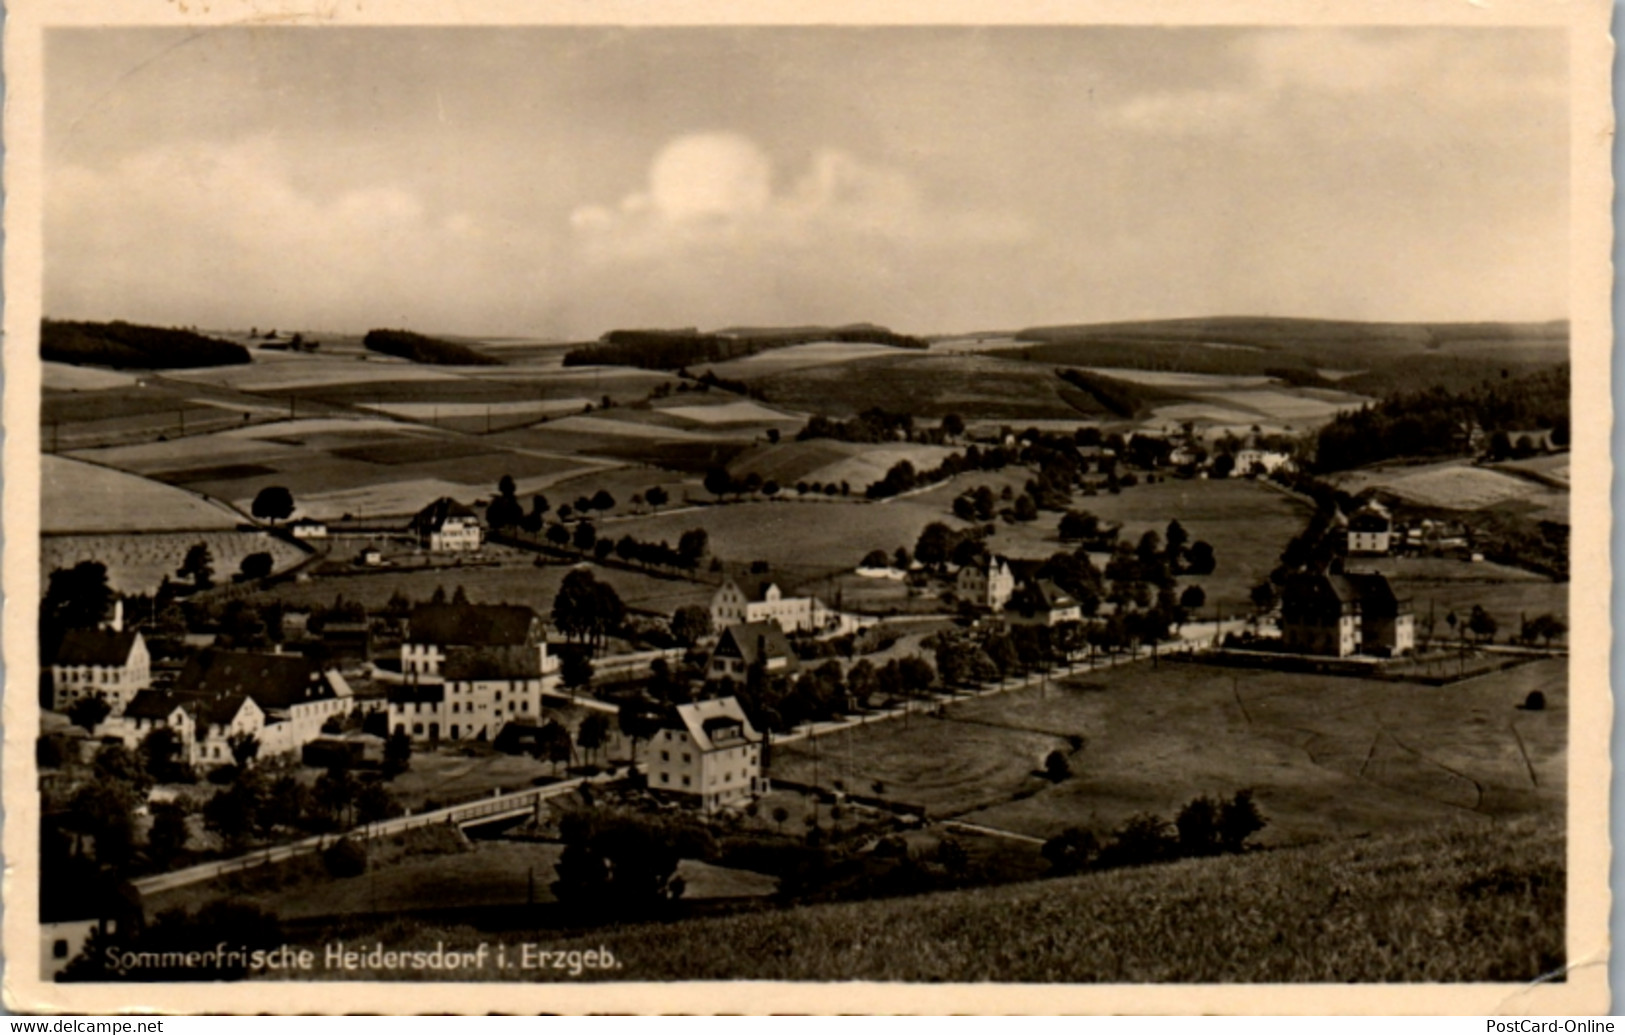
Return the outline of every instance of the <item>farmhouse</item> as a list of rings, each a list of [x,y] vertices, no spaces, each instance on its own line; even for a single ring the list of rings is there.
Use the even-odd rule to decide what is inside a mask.
[[[798,668],[798,662],[781,627],[774,620],[731,625],[724,630],[712,654],[706,670],[707,680],[731,679],[743,682],[752,664],[760,660],[768,673],[791,672]]]
[[[1083,616],[1080,602],[1048,580],[1033,580],[1022,585],[1011,597],[1005,609],[1006,619],[1012,623],[1052,626],[1069,621],[1081,621]]]
[[[1367,502],[1350,516],[1347,523],[1347,552],[1352,555],[1384,555],[1390,551],[1393,523],[1389,511],[1374,499]]]
[[[992,611],[999,611],[1009,602],[1016,589],[1016,578],[1008,560],[1004,557],[985,555],[976,561],[960,568],[956,577],[956,592],[959,599],[976,607]]]
[[[733,696],[678,705],[665,718],[662,728],[651,743],[647,774],[649,789],[695,799],[706,813],[765,793],[768,785],[762,775],[760,745],[762,738]]]
[[[109,717],[97,731],[100,736],[115,736],[128,748],[134,750],[155,728],[168,728],[173,731],[183,759],[190,761],[195,740],[195,721],[184,700],[171,692],[147,689],[137,693],[119,715]]]
[[[1234,471],[1239,475],[1272,474],[1283,468],[1291,470],[1294,465],[1291,456],[1284,452],[1253,447],[1247,447],[1236,451]]]
[[[1414,648],[1414,618],[1407,601],[1398,600],[1385,576],[1373,573],[1303,573],[1290,577],[1283,592],[1281,627],[1285,647],[1299,653],[1343,657],[1360,654],[1388,657],[1402,654]]]
[[[441,497],[415,515],[408,527],[419,539],[422,546],[432,552],[458,552],[479,550],[482,540],[482,531],[477,515],[468,507],[449,497]]]
[[[68,629],[57,646],[51,666],[53,710],[66,711],[79,698],[100,696],[106,699],[114,714],[120,713],[139,692],[150,685],[150,656],[144,639],[139,632],[110,628]]]
[[[349,686],[337,671],[324,671],[308,658],[293,654],[210,651],[190,659],[176,681],[174,694],[188,701],[197,723],[200,760],[207,762],[229,761],[229,754],[203,750],[211,727],[223,728],[227,736],[237,731],[258,736],[261,757],[297,753],[303,745],[317,738],[328,719],[349,713],[354,703]],[[243,712],[239,697],[246,697],[260,716],[259,723]]]
[[[391,687],[388,694],[388,724],[392,732],[404,731],[416,740],[492,741],[509,721],[528,724],[539,721],[543,711],[543,694],[558,678],[544,675],[542,654],[525,645],[448,648],[439,673]]]
[[[495,605],[451,603],[418,605],[409,614],[401,648],[401,668],[406,675],[437,675],[449,649],[456,647],[487,648],[524,647],[536,654],[538,668],[545,674],[556,671],[558,660],[548,654],[541,620],[532,608],[522,605]]]
[[[328,527],[324,522],[308,517],[302,517],[290,523],[287,527],[292,536],[297,539],[326,539],[329,533]]]
[[[787,597],[780,586],[771,579],[737,579],[728,577],[713,597],[711,608],[713,628],[720,629],[733,624],[774,621],[785,631],[815,631],[825,626],[828,617],[825,607],[816,597]]]

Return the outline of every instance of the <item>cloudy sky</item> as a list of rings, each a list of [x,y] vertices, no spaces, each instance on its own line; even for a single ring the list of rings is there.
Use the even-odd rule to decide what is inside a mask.
[[[375,29],[54,30],[47,40],[45,302],[49,316],[354,331],[379,326],[513,336],[594,336],[611,327],[873,321],[918,334],[1126,318],[1246,313],[1381,319],[1548,319],[1568,314],[1568,128],[1566,44],[1559,31],[1518,29],[1264,30],[1045,27],[985,29]]]

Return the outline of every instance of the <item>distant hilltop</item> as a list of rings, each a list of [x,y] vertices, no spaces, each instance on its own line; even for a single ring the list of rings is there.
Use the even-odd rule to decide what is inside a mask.
[[[780,328],[733,327],[703,334],[694,328],[671,330],[615,330],[605,333],[598,342],[573,349],[564,356],[564,366],[617,365],[666,370],[674,370],[697,364],[722,362],[777,348],[820,341],[879,344],[903,348],[925,349],[928,342],[869,323],[832,327],[808,326]]]

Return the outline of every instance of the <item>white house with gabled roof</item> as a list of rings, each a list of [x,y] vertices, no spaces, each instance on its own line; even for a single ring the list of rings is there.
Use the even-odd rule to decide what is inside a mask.
[[[744,713],[736,697],[725,697],[678,705],[667,714],[661,728],[650,744],[646,767],[649,789],[690,798],[706,813],[748,801],[768,791],[768,784],[762,773],[761,747],[763,738]]]

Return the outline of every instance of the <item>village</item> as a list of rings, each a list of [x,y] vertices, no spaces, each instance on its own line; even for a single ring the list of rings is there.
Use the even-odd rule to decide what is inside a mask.
[[[287,544],[301,560],[277,573],[250,553],[231,582],[215,588],[207,542],[196,542],[157,595],[124,600],[91,558],[52,572],[42,617],[42,792],[72,852],[159,894],[216,881],[243,864],[318,852],[334,881],[366,869],[366,841],[433,824],[490,834],[521,828],[559,840],[561,814],[690,815],[703,827],[783,838],[786,821],[803,822],[809,844],[844,837],[866,852],[932,831],[929,853],[957,860],[970,840],[1056,858],[1078,829],[1064,818],[990,822],[952,789],[887,769],[885,728],[909,729],[1007,694],[1013,700],[1123,668],[1151,679],[1208,667],[1445,685],[1561,657],[1562,615],[1520,613],[1519,627],[1500,630],[1493,601],[1419,615],[1395,565],[1490,567],[1471,526],[1374,490],[1354,498],[1302,474],[1287,438],[1199,438],[1189,427],[1110,434],[1079,428],[984,433],[942,470],[958,494],[912,543],[867,551],[841,578],[789,579],[767,561],[724,561],[729,545],[697,523],[675,547],[594,533],[589,496],[554,513],[539,493],[526,511],[506,475],[494,496],[433,499],[403,523],[301,517],[288,490],[270,486],[255,499],[256,535]],[[1148,491],[1159,482],[1273,494],[1305,518],[1270,575],[1247,588],[1247,607],[1208,599],[1201,582],[1226,563],[1225,548],[1194,537],[1175,518],[1136,537],[1087,509],[1095,500]],[[143,922],[114,892],[56,903],[42,934],[51,974],[64,973],[94,933]],[[1063,737],[1007,745],[994,770],[1055,788],[1085,766],[1099,732],[1085,724]],[[430,598],[300,605],[276,595],[394,572],[416,572],[437,582]],[[550,607],[469,597],[460,581],[488,567],[564,571]],[[694,600],[665,615],[629,610],[608,578],[619,565],[688,584]],[[712,500],[676,511],[773,510],[777,489],[706,477]],[[1055,554],[1007,556],[992,545],[1042,509],[1053,512]],[[1022,494],[972,487],[975,471],[1031,470]],[[1280,835],[1294,820],[1247,805],[1239,824]],[[1538,710],[1562,689],[1537,679],[1518,706]],[[885,507],[872,490],[856,507]],[[865,597],[862,583],[894,591]]]

